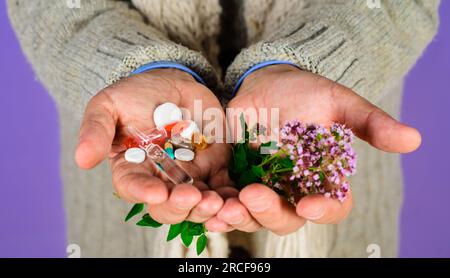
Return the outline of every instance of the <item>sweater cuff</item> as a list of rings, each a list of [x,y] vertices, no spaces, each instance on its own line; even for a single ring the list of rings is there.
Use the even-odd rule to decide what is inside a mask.
[[[271,61],[267,61],[259,63],[255,65],[246,71],[238,80],[234,88],[232,93],[232,97],[234,97],[237,93],[245,78],[253,72],[268,66],[272,65],[285,64],[294,66],[298,68],[298,67],[295,63],[288,61],[277,60],[273,60]]]
[[[193,76],[196,81],[204,85],[206,85],[205,81],[196,72],[185,66],[181,64],[175,62],[167,61],[156,61],[158,62],[154,62],[146,64],[142,66],[131,72],[131,75],[133,75],[141,73],[155,69],[172,68],[180,70],[188,73]]]
[[[242,51],[235,59],[228,69],[225,80],[225,90],[231,95],[237,82],[248,70],[261,63],[272,61],[284,61],[295,65],[299,68],[303,70],[318,74],[347,86],[350,87],[360,80],[364,79],[363,73],[357,70],[360,62],[356,48],[351,40],[339,27],[332,25],[327,25],[321,22],[311,21],[301,26],[298,30],[286,37],[278,38],[274,40],[269,39],[257,43]]]

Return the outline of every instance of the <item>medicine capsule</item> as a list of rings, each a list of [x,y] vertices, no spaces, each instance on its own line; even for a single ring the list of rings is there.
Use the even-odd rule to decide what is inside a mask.
[[[195,150],[202,150],[207,148],[208,147],[208,143],[205,136],[202,134],[198,132],[197,132],[193,134],[192,139],[192,145],[194,146]]]
[[[164,149],[169,156],[173,159],[175,159],[174,153],[174,149],[172,144],[170,142],[166,142],[164,145]]]

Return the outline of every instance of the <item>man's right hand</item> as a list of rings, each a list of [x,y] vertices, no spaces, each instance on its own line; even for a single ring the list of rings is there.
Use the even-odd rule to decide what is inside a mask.
[[[125,133],[124,127],[130,124],[145,129],[154,127],[152,114],[155,108],[162,103],[171,102],[190,111],[193,116],[194,99],[202,100],[203,109],[214,107],[222,111],[222,107],[215,96],[209,89],[195,81],[191,75],[176,69],[157,69],[126,78],[104,89],[91,99],[86,109],[79,136],[79,142],[75,156],[77,164],[84,169],[89,169],[96,166],[108,156],[110,157],[113,183],[116,191],[120,197],[132,203],[145,203],[152,217],[159,222],[169,224],[179,223],[186,219],[196,222],[204,222],[214,216],[221,208],[224,202],[221,195],[237,194],[236,189],[227,186],[231,184],[227,174],[227,167],[231,149],[228,144],[212,144],[207,149],[197,151],[194,161],[178,163],[194,178],[194,184],[184,184],[174,185],[158,176],[157,172],[148,159],[143,164],[134,164],[126,162],[122,153],[115,152],[113,146],[120,145]]]

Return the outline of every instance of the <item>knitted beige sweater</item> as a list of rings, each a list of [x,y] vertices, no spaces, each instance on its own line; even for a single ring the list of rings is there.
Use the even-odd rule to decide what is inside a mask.
[[[128,206],[113,197],[109,167],[106,162],[93,171],[81,171],[76,167],[73,158],[79,124],[86,103],[100,89],[128,74],[139,66],[153,61],[166,60],[182,63],[200,74],[211,88],[227,96],[239,77],[251,66],[266,60],[286,60],[294,62],[303,69],[317,73],[349,87],[395,116],[398,114],[402,79],[431,40],[437,28],[437,16],[438,0],[399,0],[395,1],[337,0],[332,1],[306,0],[255,0],[233,1],[236,10],[225,13],[233,15],[237,28],[220,23],[222,11],[219,0],[140,0],[126,1],[104,0],[8,0],[9,15],[25,53],[35,69],[39,80],[44,84],[59,105],[62,142],[62,169],[64,181],[69,243],[80,244],[82,256],[168,257],[193,256],[194,250],[187,250],[177,241],[165,243],[165,229],[154,230],[142,229],[122,222]],[[229,244],[244,246],[256,257],[285,257],[368,256],[367,246],[378,246],[383,257],[397,255],[398,220],[402,193],[399,156],[380,152],[359,141],[356,145],[359,157],[359,172],[352,182],[356,205],[350,217],[340,225],[320,225],[308,224],[296,233],[281,238],[265,231],[254,233],[210,234],[210,239],[205,256],[227,257]],[[225,82],[221,81],[219,63],[219,40],[225,45],[245,46],[226,71]],[[230,44],[225,43],[231,39],[242,41]],[[217,36],[229,32],[220,40]]]

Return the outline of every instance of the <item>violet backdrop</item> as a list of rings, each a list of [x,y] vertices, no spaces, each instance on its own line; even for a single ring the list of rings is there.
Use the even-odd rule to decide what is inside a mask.
[[[17,41],[9,24],[4,1],[0,7],[0,83],[2,87],[0,95],[0,118],[2,122],[0,164],[0,257],[66,257],[65,221],[62,200],[62,189],[59,171],[59,135],[57,113],[55,106],[43,87],[35,78],[34,73],[22,54]],[[401,120],[421,130],[423,137],[423,144],[419,150],[403,157],[405,192],[401,221],[401,236],[400,257],[450,257],[450,241],[447,237],[450,233],[450,182],[447,178],[450,171],[450,150],[448,146],[450,131],[450,0],[443,0],[440,8],[441,22],[439,33],[407,78]]]

